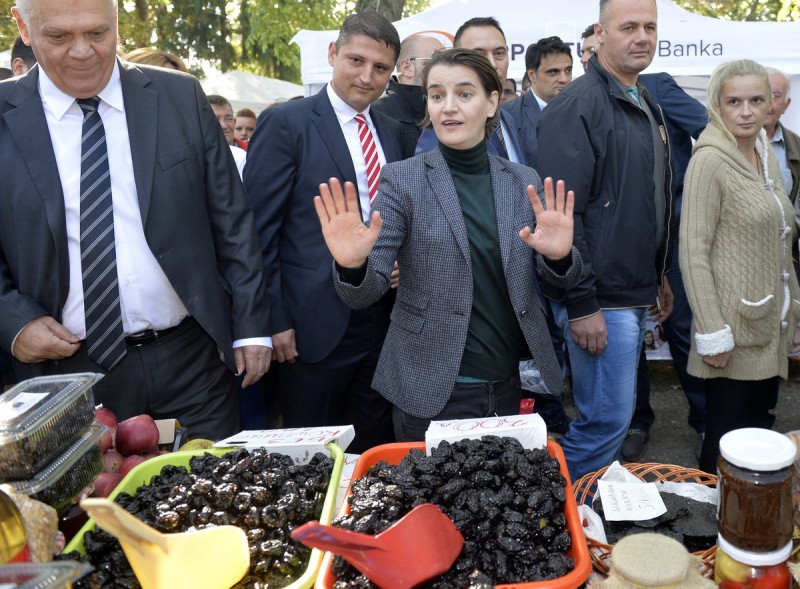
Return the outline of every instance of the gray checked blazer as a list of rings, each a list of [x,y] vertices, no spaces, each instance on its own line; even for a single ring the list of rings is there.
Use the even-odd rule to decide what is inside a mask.
[[[404,412],[423,418],[431,418],[440,412],[448,400],[456,379],[465,345],[473,300],[473,282],[467,234],[458,198],[449,168],[439,150],[435,150],[403,161],[385,165],[381,170],[380,187],[374,206],[381,214],[383,226],[376,244],[368,259],[365,279],[357,286],[344,282],[337,271],[333,272],[336,291],[344,302],[354,309],[366,307],[379,299],[389,287],[393,261],[398,260],[401,277],[391,321],[373,381],[373,387]],[[535,272],[556,287],[568,288],[580,278],[582,266],[579,252],[573,246],[570,266],[562,277],[544,263],[544,259],[521,240],[517,233],[527,225],[534,229],[535,217],[525,188],[531,183],[543,197],[542,183],[533,169],[490,155],[490,173],[494,195],[501,252],[509,294],[524,337],[549,389],[553,391],[562,390],[561,376],[535,286]]]

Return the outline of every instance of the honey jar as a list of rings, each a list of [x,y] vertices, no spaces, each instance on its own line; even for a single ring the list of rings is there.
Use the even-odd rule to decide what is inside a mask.
[[[792,441],[782,434],[770,430],[755,428],[743,428],[726,433],[720,440],[720,456],[718,462],[718,518],[719,532],[729,544],[740,550],[757,553],[767,553],[781,550],[792,540],[793,524],[793,479],[795,470],[794,463],[796,450]]]

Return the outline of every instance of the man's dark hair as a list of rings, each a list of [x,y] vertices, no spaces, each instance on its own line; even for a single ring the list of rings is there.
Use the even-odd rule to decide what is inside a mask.
[[[229,107],[233,113],[232,105],[229,100],[223,96],[217,95],[211,94],[213,95],[207,95],[207,99],[209,104],[215,106]]]
[[[366,11],[359,13],[352,14],[345,19],[335,43],[337,53],[343,45],[348,44],[354,35],[364,35],[378,42],[382,42],[394,52],[395,64],[399,56],[401,45],[399,34],[390,21],[379,13],[372,11]]]
[[[592,23],[585,29],[581,35],[581,39],[585,39],[595,34],[595,23]]]
[[[511,78],[508,78],[504,81],[507,82],[511,82],[513,86],[514,90],[515,94],[517,90],[517,84],[515,79]]]
[[[529,70],[538,71],[541,64],[542,58],[548,55],[563,54],[568,55],[571,62],[573,59],[571,48],[566,44],[557,36],[544,38],[533,44],[529,45],[526,51],[525,60],[526,71]]]
[[[37,60],[31,47],[25,44],[19,34],[12,45],[10,59],[12,63],[16,58],[21,58],[29,69],[36,65]]]
[[[0,67],[0,81],[8,79],[12,77],[13,77],[13,73],[11,69],[3,67]]]
[[[454,38],[453,45],[455,47],[459,47],[460,38],[466,30],[472,27],[494,27],[500,32],[505,42],[506,38],[505,35],[498,21],[493,17],[476,17],[467,21],[460,26],[457,31]]]

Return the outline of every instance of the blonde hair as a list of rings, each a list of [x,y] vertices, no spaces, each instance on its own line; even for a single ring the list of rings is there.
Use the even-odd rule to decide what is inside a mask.
[[[177,56],[171,53],[165,51],[148,48],[139,48],[131,51],[123,56],[126,61],[134,63],[170,68],[183,72],[188,72],[188,69],[182,60]]]
[[[772,96],[769,75],[765,67],[755,61],[747,59],[742,59],[720,64],[712,74],[707,89],[707,109],[710,120],[718,127],[735,143],[735,137],[727,130],[720,113],[722,89],[732,78],[742,76],[755,76],[764,82],[766,99],[770,104]]]

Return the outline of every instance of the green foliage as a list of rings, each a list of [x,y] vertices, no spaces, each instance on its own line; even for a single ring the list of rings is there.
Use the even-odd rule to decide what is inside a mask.
[[[762,21],[795,20],[800,19],[800,0],[676,0],[676,4],[688,11],[707,16],[737,21]]]
[[[11,7],[16,4],[15,0],[0,0],[0,29],[0,51],[10,50],[17,35],[18,31],[16,24],[11,14]]]

